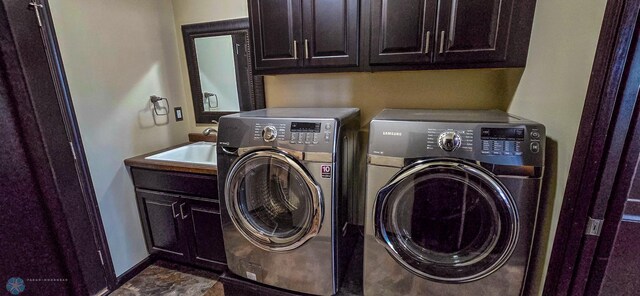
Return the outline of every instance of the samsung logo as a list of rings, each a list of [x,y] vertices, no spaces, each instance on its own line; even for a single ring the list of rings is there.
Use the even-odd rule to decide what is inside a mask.
[[[383,136],[402,136],[402,133],[400,132],[395,132],[385,131],[381,134],[383,134]]]

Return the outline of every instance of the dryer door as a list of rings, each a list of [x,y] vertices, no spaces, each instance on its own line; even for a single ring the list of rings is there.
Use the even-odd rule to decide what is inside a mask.
[[[418,276],[439,282],[458,283],[474,281],[489,275],[504,265],[513,252],[517,241],[519,225],[517,212],[514,201],[502,183],[491,173],[476,165],[455,160],[442,159],[418,162],[400,171],[385,187],[380,190],[375,202],[375,224],[376,238],[401,265]]]
[[[285,251],[294,249],[300,246],[319,232],[323,217],[323,201],[321,189],[298,161],[284,152],[273,150],[262,150],[248,153],[236,161],[232,166],[226,182],[225,199],[228,212],[237,228],[244,237],[258,247],[268,251]]]

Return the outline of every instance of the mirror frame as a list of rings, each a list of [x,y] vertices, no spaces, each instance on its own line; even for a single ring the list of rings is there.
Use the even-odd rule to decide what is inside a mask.
[[[246,72],[240,71],[236,71],[236,81],[238,89],[240,112],[265,108],[264,87],[264,83],[263,76],[253,75],[253,70],[249,26],[249,18],[235,19],[211,22],[181,25],[182,30],[185,52],[196,124],[209,124],[216,123],[219,118],[224,115],[237,113],[233,112],[204,111],[204,103],[202,99],[202,93],[195,42],[195,38],[229,35],[237,35],[242,36],[240,41],[244,43],[245,57],[236,60],[237,65],[236,69],[244,67]]]

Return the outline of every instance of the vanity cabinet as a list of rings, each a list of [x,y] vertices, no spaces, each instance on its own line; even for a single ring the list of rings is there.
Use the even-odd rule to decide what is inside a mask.
[[[270,69],[293,69],[327,67],[352,67],[358,65],[359,40],[359,0],[249,0],[249,7],[254,50],[253,50],[256,71]]]
[[[136,193],[146,239],[148,251],[152,254],[176,261],[186,263],[189,261],[189,252],[187,242],[184,238],[186,229],[178,211],[175,209],[182,201],[179,196],[161,192],[157,192],[138,189]]]
[[[404,64],[455,63],[464,64],[485,62],[505,62],[506,58],[513,0],[438,0],[371,0],[371,28],[370,61],[371,65],[382,64]],[[521,36],[527,40],[529,36]]]
[[[219,203],[215,203],[194,199],[186,199],[186,212],[187,225],[190,229],[186,233],[188,237],[188,243],[191,262],[197,265],[208,266],[214,265],[218,262],[226,262],[225,250],[224,248],[219,207]]]
[[[186,263],[219,270],[226,267],[226,260],[221,227],[216,176],[166,171],[161,171],[132,167],[131,171],[136,191],[136,197],[148,251],[154,256],[182,263]]]

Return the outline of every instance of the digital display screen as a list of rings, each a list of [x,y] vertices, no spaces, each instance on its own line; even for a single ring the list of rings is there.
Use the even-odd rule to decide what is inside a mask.
[[[291,125],[291,132],[308,132],[319,133],[321,130],[321,123],[303,122],[292,122]]]
[[[524,141],[524,136],[525,130],[521,128],[481,128],[481,140],[511,140]]]

